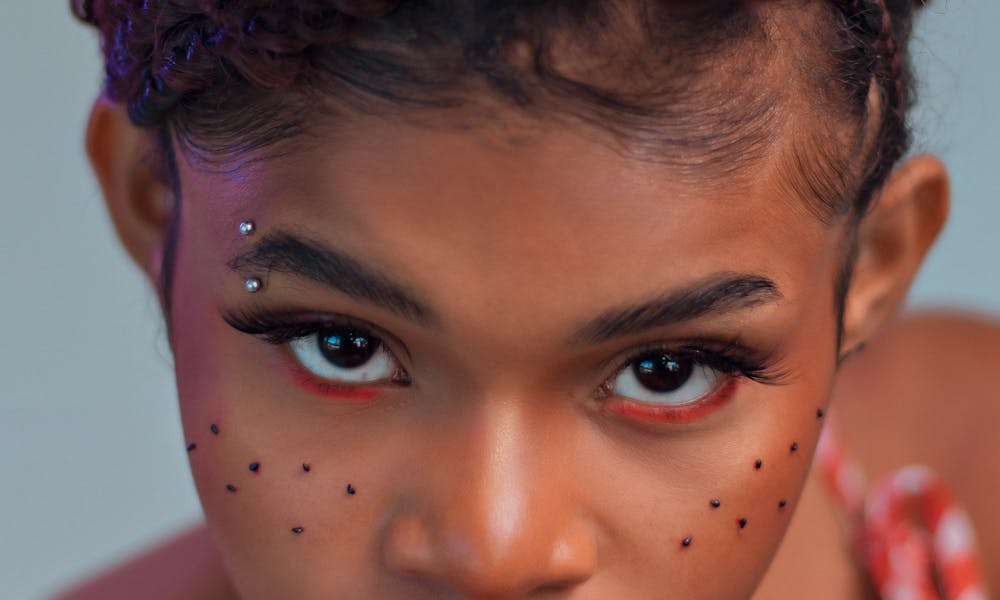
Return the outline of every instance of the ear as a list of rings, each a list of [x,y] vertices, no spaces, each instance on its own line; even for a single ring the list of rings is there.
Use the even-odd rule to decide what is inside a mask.
[[[159,287],[161,263],[166,232],[173,208],[173,197],[156,164],[158,156],[154,133],[133,126],[124,108],[102,96],[95,101],[90,114],[86,134],[86,150],[102,191],[112,221],[120,241],[132,259],[148,276],[155,287]]]
[[[897,314],[920,266],[947,219],[950,199],[950,185],[946,167],[937,158],[924,155],[909,159],[895,170],[883,186],[870,212],[861,222],[858,233],[857,257],[845,305],[843,348],[850,350],[868,341]]]

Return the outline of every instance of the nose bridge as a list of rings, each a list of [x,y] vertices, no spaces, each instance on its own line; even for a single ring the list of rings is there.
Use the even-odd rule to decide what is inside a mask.
[[[385,543],[386,561],[392,569],[455,589],[470,597],[504,597],[520,595],[539,587],[568,586],[588,578],[596,561],[596,546],[584,516],[575,504],[571,478],[561,472],[562,454],[568,450],[526,404],[508,398],[480,404],[484,410],[472,411],[459,422],[450,423],[434,453],[441,462],[428,469],[409,504],[395,516],[387,529]]]

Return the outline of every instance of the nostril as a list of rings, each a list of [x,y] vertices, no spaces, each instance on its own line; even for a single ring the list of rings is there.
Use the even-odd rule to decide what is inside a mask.
[[[456,592],[463,597],[504,598],[551,592],[564,592],[586,581],[594,574],[597,563],[597,546],[589,529],[581,524],[567,526],[559,535],[545,535],[543,527],[535,528],[534,532],[523,531],[514,543],[500,547],[491,545],[488,539],[471,531],[429,527],[424,519],[413,516],[398,516],[384,534],[382,552],[385,566],[391,573],[409,580],[415,580],[435,591]]]
[[[435,559],[430,542],[429,533],[418,518],[410,516],[396,518],[391,524],[384,537],[382,551],[383,559],[387,568],[391,571],[410,576],[422,576],[430,571]]]

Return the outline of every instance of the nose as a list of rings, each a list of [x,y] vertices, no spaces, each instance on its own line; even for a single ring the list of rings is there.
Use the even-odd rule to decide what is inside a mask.
[[[594,531],[580,503],[576,480],[566,471],[570,449],[555,436],[532,434],[540,428],[526,426],[518,410],[509,408],[481,417],[478,427],[458,424],[448,428],[454,435],[438,430],[432,449],[421,459],[434,461],[420,471],[418,482],[384,529],[382,549],[386,567],[399,575],[414,579],[434,590],[466,598],[497,599],[529,597],[544,592],[567,592],[592,577],[597,563],[597,547]]]

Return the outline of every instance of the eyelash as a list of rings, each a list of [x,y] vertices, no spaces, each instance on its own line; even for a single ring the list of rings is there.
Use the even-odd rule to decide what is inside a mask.
[[[398,359],[385,341],[393,338],[388,333],[370,323],[345,315],[314,315],[307,313],[298,313],[242,310],[238,311],[222,311],[221,316],[228,325],[240,332],[258,337],[268,344],[287,348],[290,342],[316,334],[321,328],[334,325],[344,326],[375,335],[382,343],[385,349],[398,364]],[[369,401],[377,395],[376,387],[388,385],[403,387],[409,384],[409,376],[402,368],[389,380],[354,383],[331,382],[317,377],[299,365],[289,352],[288,360],[292,362],[291,371],[296,382],[308,391],[351,401]]]
[[[706,366],[729,377],[740,377],[766,385],[779,385],[786,375],[775,367],[775,355],[762,355],[742,344],[737,337],[720,344],[706,341],[689,341],[678,346],[661,343],[655,343],[629,351],[626,358],[619,362],[619,366],[610,380],[629,367],[635,360],[654,352],[661,352],[679,360],[684,359]]]
[[[690,341],[675,345],[656,343],[630,350],[626,357],[618,361],[618,367],[599,387],[599,393],[609,396],[615,379],[638,359],[654,352],[663,352],[678,360],[689,360],[719,372],[728,380],[710,393],[714,396],[724,389],[731,389],[734,382],[743,379],[767,385],[780,385],[786,374],[775,368],[775,357],[772,353],[763,355],[743,345],[737,337],[721,343],[714,341]],[[324,326],[341,325],[372,333],[384,342],[393,337],[377,326],[347,315],[317,315],[245,310],[224,312],[220,315],[228,325],[240,332],[255,336],[274,346],[283,346],[297,339],[313,335]],[[306,387],[321,393],[364,399],[372,397],[371,387],[385,384],[375,382],[365,385],[332,383],[316,379],[300,369],[297,379]],[[399,380],[389,381],[394,385],[408,385],[408,376]]]

